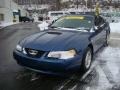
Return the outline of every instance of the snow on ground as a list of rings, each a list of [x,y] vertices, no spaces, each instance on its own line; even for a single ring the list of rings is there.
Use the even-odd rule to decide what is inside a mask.
[[[117,48],[109,47],[108,47],[104,49],[100,54],[97,59],[99,59],[99,60],[104,62],[105,60],[106,64],[105,64],[107,68],[108,66],[108,68],[112,74],[114,79],[117,81],[115,82],[120,82],[120,78],[118,81],[118,76],[120,73],[120,66],[119,68],[120,64],[120,48],[116,47]]]
[[[120,48],[116,47],[116,48],[111,47],[107,47],[107,49],[106,47],[100,55],[99,58],[103,59],[104,61],[104,59],[110,61],[114,61],[112,60],[117,61],[118,61],[118,60],[120,57]],[[120,62],[120,61],[119,60],[119,62]]]
[[[110,23],[111,32],[118,33],[120,33],[120,22],[118,23]]]

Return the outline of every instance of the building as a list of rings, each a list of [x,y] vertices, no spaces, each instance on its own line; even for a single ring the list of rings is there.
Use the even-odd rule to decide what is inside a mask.
[[[19,22],[19,18],[20,16],[24,16],[28,15],[28,12],[27,11],[23,9],[14,2],[11,0],[0,0],[0,22],[6,22],[4,23],[13,22]]]

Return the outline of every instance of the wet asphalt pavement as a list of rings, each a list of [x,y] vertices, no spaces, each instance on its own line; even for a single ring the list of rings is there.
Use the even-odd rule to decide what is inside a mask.
[[[111,36],[110,43],[109,47],[106,47],[102,48],[96,56],[91,68],[87,73],[83,74],[74,74],[69,77],[64,78],[62,77],[58,77],[45,75],[41,75],[36,73],[32,71],[27,70],[17,64],[15,60],[13,58],[12,53],[15,47],[20,40],[32,34],[40,32],[39,31],[39,29],[37,27],[37,23],[22,23],[16,25],[10,26],[0,30],[0,90],[120,90],[120,34],[118,34],[112,33]]]

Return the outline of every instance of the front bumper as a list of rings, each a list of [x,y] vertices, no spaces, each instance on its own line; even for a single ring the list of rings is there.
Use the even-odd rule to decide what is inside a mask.
[[[45,57],[37,58],[33,58],[29,57],[26,55],[22,53],[15,50],[13,53],[13,55],[18,64],[22,65],[23,66],[34,71],[39,72],[45,74],[61,75],[67,74],[75,71],[79,69],[81,64],[82,58],[80,55],[78,55],[72,59],[66,60],[50,59]]]

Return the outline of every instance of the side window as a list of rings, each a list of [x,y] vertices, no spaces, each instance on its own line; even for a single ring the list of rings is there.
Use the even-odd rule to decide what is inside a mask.
[[[100,25],[103,25],[105,22],[105,20],[101,17],[99,17],[100,23]]]
[[[99,26],[100,23],[99,18],[97,15],[95,18],[95,26]]]
[[[105,23],[105,21],[100,15],[99,17],[95,17],[95,24],[96,26],[100,26]]]

